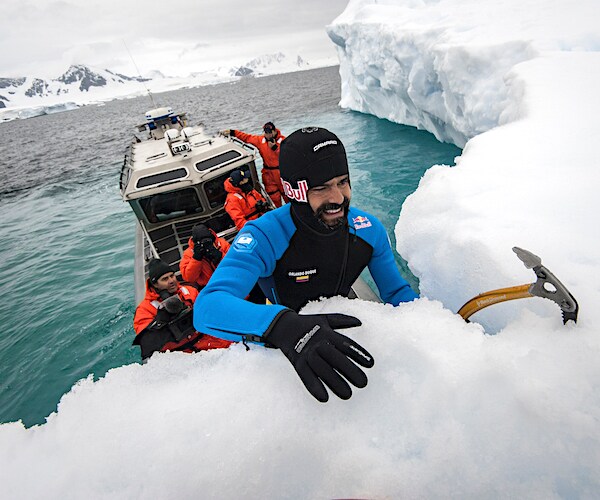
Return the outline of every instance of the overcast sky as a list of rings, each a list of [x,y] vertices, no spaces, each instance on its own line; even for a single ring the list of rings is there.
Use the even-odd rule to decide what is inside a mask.
[[[191,72],[234,63],[242,63],[256,56],[280,51],[292,55],[297,53],[306,59],[335,58],[334,46],[326,35],[325,27],[343,11],[349,0],[291,0],[251,1],[181,0],[174,2],[151,0],[29,0],[14,2],[3,0],[0,21],[0,77],[37,76],[53,78],[60,75],[70,64],[77,63],[114,70],[130,75],[137,73],[125,47],[129,49],[141,73],[157,69],[171,76],[185,76]]]

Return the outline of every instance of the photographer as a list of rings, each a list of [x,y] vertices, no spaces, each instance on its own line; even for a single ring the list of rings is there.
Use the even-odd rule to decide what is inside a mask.
[[[200,288],[204,287],[212,275],[215,269],[223,257],[229,249],[230,245],[225,239],[218,237],[213,231],[203,224],[196,224],[192,230],[192,235],[188,242],[189,247],[184,251],[180,266],[181,275],[184,280],[193,284]]]
[[[228,347],[231,342],[197,332],[192,323],[192,311],[193,305],[198,295],[198,291],[193,287],[180,284],[170,266],[160,259],[153,259],[148,266],[148,277],[145,296],[136,309],[134,320],[134,328],[136,335],[132,345],[140,345],[142,360],[146,360],[155,352],[175,351],[194,352],[211,349]]]

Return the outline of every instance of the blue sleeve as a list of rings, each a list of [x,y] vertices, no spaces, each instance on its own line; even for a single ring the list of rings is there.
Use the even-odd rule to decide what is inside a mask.
[[[278,314],[287,308],[280,305],[264,305],[251,303],[244,300],[259,278],[271,275],[278,259],[288,245],[289,235],[282,228],[279,218],[270,216],[275,212],[271,212],[254,221],[248,222],[237,236],[231,247],[198,297],[194,306],[194,326],[198,332],[233,341],[241,341],[243,336],[262,336],[269,328]]]
[[[370,261],[368,265],[369,270],[376,284],[380,294],[381,299],[385,302],[395,306],[403,302],[408,302],[420,297],[412,289],[408,283],[401,275],[396,264],[387,232],[379,220],[369,215],[372,226],[369,239],[373,249],[373,253]]]

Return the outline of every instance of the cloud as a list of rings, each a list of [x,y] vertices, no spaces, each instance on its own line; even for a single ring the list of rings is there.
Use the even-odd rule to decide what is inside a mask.
[[[276,52],[282,47],[293,47],[306,40],[316,48],[320,43],[323,51],[333,50],[325,34],[325,26],[341,13],[347,4],[347,0],[332,0],[328,2],[309,0],[300,3],[290,0],[249,2],[238,0],[220,2],[213,0],[198,1],[186,0],[176,3],[167,3],[156,0],[134,1],[108,0],[90,0],[86,2],[64,0],[14,3],[5,7],[0,23],[0,66],[3,76],[64,71],[64,64],[76,62],[102,66],[118,65],[120,70],[127,69],[129,57],[123,45],[125,41],[142,72],[155,68],[160,64],[174,68],[177,61],[190,62],[194,55],[212,60],[217,58],[216,54],[205,54],[213,48],[230,57],[238,55],[242,60],[257,54],[256,50]],[[193,70],[197,70],[201,61],[195,61]]]

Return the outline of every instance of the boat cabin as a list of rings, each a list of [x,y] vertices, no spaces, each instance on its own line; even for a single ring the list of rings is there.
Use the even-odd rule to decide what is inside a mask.
[[[224,182],[234,170],[240,168],[250,172],[256,189],[262,189],[258,180],[255,163],[254,149],[235,139],[207,135],[201,126],[188,127],[184,114],[176,114],[169,108],[157,108],[146,113],[147,123],[138,126],[138,132],[146,132],[145,139],[136,137],[125,157],[120,176],[120,190],[123,200],[129,203],[137,218],[135,271],[136,301],[140,301],[144,293],[148,262],[153,258],[161,258],[176,270],[187,246],[194,225],[202,222],[226,239],[232,240],[238,230],[224,208],[227,193],[224,188]]]

